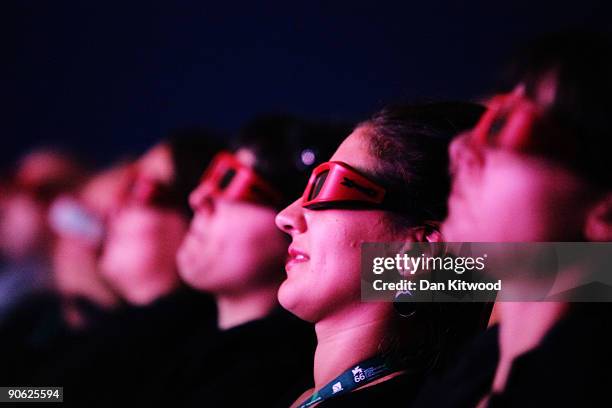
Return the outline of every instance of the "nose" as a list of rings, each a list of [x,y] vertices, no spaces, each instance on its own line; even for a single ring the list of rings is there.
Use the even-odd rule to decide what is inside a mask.
[[[301,205],[302,199],[300,198],[278,213],[275,219],[276,226],[282,231],[293,236],[293,234],[306,232],[306,222],[304,216],[304,211]]]
[[[471,132],[464,132],[456,137],[451,143],[449,147],[449,152],[451,173],[455,175],[459,168],[474,168],[482,164],[483,158],[481,153],[471,142]]]
[[[214,202],[212,195],[210,193],[210,189],[204,184],[206,183],[201,183],[197,188],[190,193],[189,198],[189,202],[190,206],[195,213],[202,210],[208,211],[212,211]]]

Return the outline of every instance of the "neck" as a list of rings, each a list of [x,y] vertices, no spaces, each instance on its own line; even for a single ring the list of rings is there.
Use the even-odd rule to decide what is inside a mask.
[[[176,273],[172,274],[163,275],[168,277],[168,279],[160,280],[151,280],[146,285],[144,284],[137,288],[138,290],[129,294],[128,299],[129,303],[133,304],[140,307],[143,306],[148,306],[161,299],[174,293],[180,286],[180,282]]]
[[[386,303],[363,303],[358,306],[352,305],[351,310],[345,310],[323,319],[315,324],[315,329],[317,337],[317,345],[314,362],[314,375],[315,389],[319,390],[348,368],[376,355],[380,352],[380,346],[389,328],[391,312],[387,309],[392,306]]]
[[[107,310],[111,310],[117,308],[121,303],[119,295],[111,288],[109,284],[103,281],[96,275],[91,274],[90,276],[85,276],[80,283],[77,294],[91,302],[102,309]]]
[[[552,302],[502,302],[499,307],[501,322],[499,335],[500,357],[493,384],[493,391],[498,392],[503,391],[514,359],[536,347],[551,328],[564,316],[568,307],[568,303]]]
[[[216,296],[216,301],[218,313],[218,327],[222,330],[227,330],[242,324],[265,317],[277,306],[277,294],[278,288],[276,284],[256,289],[248,289],[245,293],[233,294],[225,294]]]

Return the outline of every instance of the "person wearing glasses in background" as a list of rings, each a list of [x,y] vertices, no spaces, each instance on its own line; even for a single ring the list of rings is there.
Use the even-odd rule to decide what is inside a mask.
[[[308,369],[307,361],[312,357],[313,334],[308,326],[278,307],[276,295],[282,278],[288,243],[287,237],[275,228],[274,218],[279,209],[287,205],[306,180],[312,169],[338,145],[344,128],[314,123],[283,115],[257,117],[240,131],[232,150],[218,154],[189,199],[195,215],[177,256],[180,275],[187,284],[199,291],[211,294],[216,301],[218,328],[216,335],[204,330],[184,345],[184,352],[176,358],[173,366],[166,369],[155,389],[161,389],[162,396],[156,400],[172,406],[266,406],[284,397],[287,387]]]
[[[33,376],[34,383],[62,384],[71,395],[71,400],[83,406],[108,406],[119,399],[128,402],[138,400],[138,390],[143,390],[164,364],[172,359],[184,340],[199,327],[213,330],[215,322],[215,309],[210,297],[185,287],[180,281],[175,261],[176,252],[186,232],[192,215],[188,203],[189,192],[196,186],[203,171],[219,148],[216,135],[197,129],[186,129],[174,132],[169,138],[158,143],[134,162],[129,183],[121,194],[120,205],[110,213],[99,263],[100,275],[118,295],[125,306],[83,335],[75,335],[62,353],[58,353]],[[104,382],[104,390],[98,387]]]
[[[452,193],[449,199],[449,215],[443,225],[443,232],[451,242],[549,242],[612,241],[612,171],[610,158],[612,127],[612,45],[609,38],[593,34],[563,33],[543,38],[535,42],[517,58],[517,83],[512,92],[492,99],[488,112],[474,129],[459,136],[450,147],[451,166],[454,175]],[[443,379],[424,390],[417,403],[418,407],[544,407],[609,406],[612,362],[611,309],[607,303],[525,302],[499,302],[501,322],[476,341],[463,358]],[[571,273],[577,277],[586,271],[582,262],[572,265]]]
[[[285,276],[278,295],[281,305],[295,315],[314,324],[317,338],[313,377],[309,381],[311,389],[293,396],[293,407],[394,406],[415,396],[425,377],[444,363],[446,349],[454,347],[449,340],[459,343],[474,334],[473,329],[462,338],[452,335],[466,327],[484,328],[481,304],[463,308],[464,314],[456,318],[436,312],[436,305],[426,304],[409,314],[399,315],[392,302],[361,302],[361,242],[439,242],[443,240],[438,227],[446,214],[446,201],[449,190],[446,150],[451,137],[475,124],[483,111],[482,107],[468,103],[433,103],[420,105],[403,105],[387,108],[357,126],[338,148],[329,161],[315,169],[302,197],[280,212],[275,219],[278,228],[292,237]]]
[[[76,329],[65,322],[61,304],[63,299],[57,295],[57,288],[52,267],[52,255],[58,240],[47,220],[56,196],[73,192],[80,187],[88,174],[77,158],[55,149],[45,148],[33,150],[20,159],[5,183],[2,199],[0,203],[0,359],[3,363],[3,368],[0,372],[0,383],[15,384],[46,356],[46,352],[53,349],[69,330]]]
[[[30,151],[18,160],[11,172],[5,174],[4,185],[0,202],[0,328],[4,322],[18,312],[15,308],[23,306],[34,298],[40,298],[41,293],[46,294],[52,291],[51,264],[50,260],[55,241],[55,237],[46,221],[51,203],[60,194],[70,192],[77,188],[87,177],[88,169],[84,168],[77,158],[59,150],[48,148],[41,148]]]

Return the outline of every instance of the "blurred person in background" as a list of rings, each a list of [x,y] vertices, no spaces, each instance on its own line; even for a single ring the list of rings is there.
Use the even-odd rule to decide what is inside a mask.
[[[79,301],[85,299],[103,309],[114,309],[120,305],[120,297],[99,272],[99,261],[103,244],[108,228],[109,219],[121,206],[133,178],[133,163],[126,162],[117,164],[92,176],[74,196],[62,195],[56,199],[50,209],[49,220],[52,229],[57,236],[52,253],[53,277],[54,286],[63,302],[64,319],[69,326],[76,328],[88,325],[87,318],[83,316],[79,307]]]
[[[50,261],[50,252],[53,247],[54,239],[47,221],[49,207],[54,198],[61,193],[72,190],[84,180],[86,172],[74,158],[62,151],[50,149],[38,149],[27,154],[18,161],[8,180],[4,180],[4,184],[0,204],[0,258],[2,263],[0,267],[0,323],[9,316],[13,307],[33,293],[49,290],[51,286]]]
[[[386,108],[358,126],[341,144],[328,162],[315,169],[303,195],[276,216],[277,227],[291,236],[292,241],[286,266],[286,277],[279,290],[278,297],[282,306],[302,319],[314,324],[317,342],[312,373],[306,386],[293,396],[293,406],[350,407],[392,406],[408,402],[415,397],[426,376],[447,363],[458,346],[486,327],[487,308],[481,303],[455,305],[445,308],[432,304],[423,304],[415,310],[415,303],[406,303],[407,308],[390,302],[363,302],[361,298],[361,244],[365,242],[442,242],[439,225],[446,215],[446,201],[450,185],[448,171],[447,146],[453,136],[475,124],[483,111],[479,105],[467,103],[432,103],[420,105],[402,105]]]
[[[281,396],[293,381],[308,370],[313,348],[313,335],[309,327],[278,307],[276,293],[282,279],[288,243],[287,237],[275,228],[274,218],[278,210],[287,204],[298,192],[313,168],[336,147],[344,130],[342,126],[314,123],[283,115],[257,117],[240,131],[233,151],[220,153],[207,170],[200,184],[191,194],[190,203],[195,215],[177,256],[181,278],[190,286],[213,296],[217,307],[218,331],[214,337],[205,331],[191,340],[155,389],[164,387],[165,403],[174,406],[218,406],[269,405]]]
[[[49,218],[47,224],[54,237],[50,254],[52,290],[30,296],[13,310],[2,328],[2,341],[3,351],[6,355],[4,360],[5,374],[12,382],[20,378],[28,378],[32,371],[57,355],[68,346],[70,336],[75,333],[83,333],[99,324],[120,305],[120,298],[101,277],[97,264],[108,218],[112,211],[118,206],[130,179],[130,164],[121,164],[94,175],[75,191],[62,194],[53,201],[48,210]]]
[[[180,179],[187,176],[191,178],[189,185],[195,185],[205,166],[212,156],[212,152],[198,152],[198,149],[179,151],[180,145],[173,149],[172,142],[163,142],[148,150],[135,164],[135,172],[127,199],[111,218],[109,228],[100,262],[102,273],[128,303],[137,306],[146,306],[172,293],[179,287],[180,283],[175,260],[176,252],[187,230],[191,215],[185,203],[189,192],[182,189],[186,181]],[[196,170],[187,174],[177,174],[177,164],[185,165],[188,159],[196,163]],[[179,156],[188,152],[194,156],[187,158]],[[177,139],[174,143],[183,143]]]
[[[107,229],[98,265],[100,276],[93,265],[89,283],[96,282],[88,290],[101,301],[118,302],[110,297],[114,292],[126,306],[84,335],[76,334],[70,341],[71,346],[39,370],[30,378],[30,382],[63,384],[72,394],[73,401],[89,406],[106,406],[119,398],[130,398],[132,390],[160,373],[156,369],[172,357],[182,342],[196,329],[211,330],[215,322],[214,305],[209,296],[189,289],[180,283],[176,266],[176,252],[186,232],[192,215],[188,202],[189,193],[195,188],[204,170],[220,145],[216,135],[199,129],[178,130],[151,148],[133,164],[125,192],[117,192],[119,201],[111,203]],[[70,259],[57,260],[62,267],[58,282],[63,291],[81,291],[85,288],[70,286],[78,272]],[[95,391],[102,380],[106,385],[106,392]]]
[[[612,125],[612,43],[608,37],[594,34],[569,32],[542,38],[531,45],[516,58],[514,89],[511,93],[499,96],[491,101],[489,110],[478,125],[453,141],[450,151],[453,186],[449,202],[449,215],[442,227],[450,242],[589,242],[612,241],[612,171],[610,158]],[[465,407],[609,406],[612,359],[612,313],[608,303],[530,302],[498,302],[501,324],[491,329],[464,353],[464,358],[444,379],[428,388],[419,399],[418,406]],[[572,264],[572,274],[588,273]]]

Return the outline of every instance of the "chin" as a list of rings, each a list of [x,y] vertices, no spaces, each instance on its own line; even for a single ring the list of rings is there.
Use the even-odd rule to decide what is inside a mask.
[[[308,322],[312,322],[311,316],[306,312],[304,307],[300,307],[300,303],[298,294],[296,294],[292,284],[286,279],[281,285],[278,291],[277,297],[280,305],[285,309],[299,318]]]
[[[198,286],[197,273],[193,269],[188,267],[184,267],[184,265],[193,265],[193,263],[183,262],[179,262],[178,274],[182,281],[192,288],[199,289]]]
[[[291,294],[291,289],[287,289],[287,279],[281,283],[277,295],[277,297],[280,305],[287,310],[291,312],[292,310],[292,304],[294,303]]]
[[[194,273],[190,275],[189,275],[188,279],[184,281],[188,284],[187,285],[194,289],[198,291],[207,292],[212,292],[211,288],[205,283],[207,282],[202,282],[198,277],[198,273]]]

